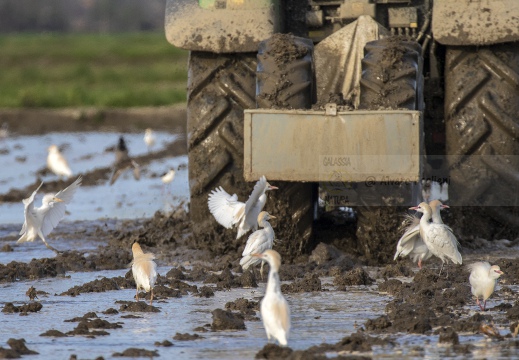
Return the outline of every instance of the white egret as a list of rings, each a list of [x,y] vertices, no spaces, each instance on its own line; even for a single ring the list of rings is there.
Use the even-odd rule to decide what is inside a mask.
[[[63,155],[62,155],[57,146],[53,144],[49,146],[48,150],[47,163],[47,167],[56,175],[60,178],[63,177],[66,179],[70,178],[73,174],[69,166],[67,161]]]
[[[394,256],[395,261],[399,256],[402,257],[409,255],[414,262],[418,261],[418,267],[422,269],[422,261],[429,259],[432,255],[427,246],[423,241],[420,235],[420,220],[418,217],[407,214],[405,222],[408,224],[404,233],[397,243],[397,249]],[[432,222],[438,224],[443,224],[440,213],[441,210],[449,207],[447,205],[443,205],[439,200],[434,200],[429,203],[432,211]]]
[[[156,257],[151,253],[144,253],[139,245],[136,241],[132,246],[133,259],[132,264],[132,272],[137,288],[136,300],[139,301],[139,289],[141,288],[147,292],[151,291],[150,300],[150,305],[152,305],[153,297],[153,288],[157,279],[156,264],[153,260]]]
[[[161,180],[163,184],[163,191],[166,186],[167,186],[174,180],[175,176],[175,171],[172,167],[169,171],[162,175],[161,176]],[[169,188],[168,191],[169,193]]]
[[[469,280],[472,294],[476,297],[476,302],[482,311],[485,311],[486,302],[493,292],[497,283],[497,279],[504,274],[500,269],[500,267],[496,265],[491,266],[489,262],[477,262],[468,265],[467,267],[470,272]],[[479,300],[480,296],[483,300],[483,304],[482,306]]]
[[[274,231],[268,220],[276,217],[271,215],[267,211],[263,211],[259,214],[257,222],[262,229],[257,230],[250,235],[248,239],[244,250],[242,253],[242,259],[240,260],[240,264],[244,270],[247,270],[249,267],[261,262],[261,267],[260,272],[262,280],[263,278],[263,269],[264,261],[251,255],[257,253],[262,253],[268,249],[272,249],[275,236]]]
[[[270,249],[260,254],[254,254],[255,257],[267,261],[270,267],[268,281],[264,298],[261,302],[260,309],[261,315],[268,339],[274,338],[281,345],[286,347],[291,325],[290,318],[290,310],[287,302],[281,292],[280,285],[280,281],[278,272],[281,264],[281,258],[278,252]]]
[[[221,225],[228,229],[232,228],[239,223],[238,227],[237,240],[251,229],[256,230],[258,227],[257,219],[267,200],[266,191],[273,190],[278,188],[269,184],[263,175],[255,185],[253,190],[246,203],[240,202],[236,194],[230,195],[221,187],[214,189],[209,196],[208,203],[210,212]]]
[[[440,275],[446,259],[450,259],[454,264],[462,264],[462,257],[458,250],[458,242],[451,229],[445,224],[430,223],[432,215],[432,209],[427,203],[423,202],[416,207],[409,208],[424,214],[420,221],[420,235],[423,241],[431,253],[439,258],[442,262],[442,267],[440,270]]]
[[[152,129],[150,128],[148,128],[145,130],[144,141],[148,149],[148,151],[155,145],[156,141],[155,135]]]
[[[35,240],[38,235],[48,248],[58,253],[60,252],[48,244],[45,238],[58,224],[65,215],[66,205],[70,203],[76,191],[81,184],[82,177],[80,175],[71,185],[55,194],[46,194],[42,200],[42,206],[38,208],[34,208],[34,198],[43,183],[35,190],[29,198],[23,200],[25,217],[24,223],[20,232],[21,236],[16,243],[31,242]]]

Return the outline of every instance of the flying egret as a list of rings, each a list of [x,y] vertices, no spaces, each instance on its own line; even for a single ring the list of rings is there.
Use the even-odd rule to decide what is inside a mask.
[[[80,175],[71,185],[55,194],[46,194],[42,200],[42,206],[38,208],[34,208],[34,199],[36,194],[43,184],[43,181],[40,185],[32,194],[29,198],[23,200],[25,217],[24,223],[20,232],[21,236],[16,243],[29,242],[33,242],[38,235],[47,247],[58,254],[60,252],[48,244],[45,238],[58,224],[65,215],[66,205],[70,203],[76,191],[81,184],[82,178]]]
[[[476,304],[485,312],[486,302],[493,292],[497,283],[497,279],[504,274],[500,269],[500,267],[496,265],[491,266],[489,262],[478,262],[467,265],[467,267],[470,272],[469,280],[472,294],[476,297]],[[483,307],[479,300],[481,296],[483,300]]]
[[[237,240],[251,229],[256,230],[258,227],[257,219],[259,214],[262,210],[267,200],[266,191],[273,190],[278,188],[269,184],[263,175],[255,185],[253,190],[246,203],[240,202],[236,194],[230,195],[221,187],[217,188],[210,193],[208,201],[209,210],[218,222],[227,229],[231,229],[238,223],[238,227]]]
[[[286,346],[291,325],[290,322],[290,310],[287,302],[281,292],[280,285],[280,281],[278,272],[281,264],[281,256],[274,250],[270,249],[260,254],[252,254],[258,258],[267,261],[270,267],[268,281],[264,298],[261,302],[260,311],[268,339],[269,340],[273,337],[281,346]]]
[[[420,220],[420,235],[423,241],[431,253],[439,258],[442,262],[442,267],[440,270],[440,275],[446,259],[450,259],[454,264],[462,264],[462,257],[458,250],[458,242],[451,229],[445,224],[430,223],[432,215],[432,209],[427,203],[423,202],[416,207],[409,208],[424,214]]]
[[[47,163],[47,167],[56,175],[60,178],[63,177],[66,179],[70,178],[73,174],[69,166],[67,161],[63,155],[62,155],[57,146],[53,144],[49,146],[48,150]]]
[[[397,243],[397,249],[394,256],[395,261],[399,256],[402,257],[409,255],[414,262],[418,261],[418,267],[422,269],[422,261],[429,259],[432,255],[426,245],[421,238],[420,233],[420,220],[418,217],[407,214],[405,221],[407,225],[404,233]],[[429,203],[432,211],[432,222],[438,224],[443,224],[440,213],[441,210],[449,207],[447,205],[443,205],[439,200],[434,200]]]
[[[148,293],[151,289],[150,304],[152,306],[153,296],[153,288],[157,278],[156,263],[152,260],[156,257],[151,253],[144,253],[139,245],[136,241],[132,246],[133,259],[132,264],[132,272],[137,288],[136,300],[139,301],[139,289],[141,288]]]
[[[247,270],[249,267],[261,262],[261,266],[260,273],[263,280],[263,269],[264,261],[251,255],[257,253],[262,253],[267,250],[272,248],[275,236],[274,231],[268,220],[276,217],[271,215],[267,211],[262,211],[258,217],[258,225],[264,229],[257,230],[250,235],[248,239],[240,261],[240,264],[244,270]]]
[[[150,128],[148,128],[145,130],[144,141],[148,149],[148,151],[155,145],[156,141],[155,135],[152,129]]]
[[[120,136],[118,144],[115,151],[115,156],[116,158],[114,163],[113,168],[112,174],[110,180],[110,185],[114,184],[118,177],[131,168],[133,169],[133,175],[136,181],[140,179],[140,168],[138,164],[128,155],[128,149],[125,142],[123,136]]]

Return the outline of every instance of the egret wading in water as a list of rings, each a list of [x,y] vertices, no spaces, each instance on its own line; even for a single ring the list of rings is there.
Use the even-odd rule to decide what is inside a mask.
[[[257,230],[249,236],[244,250],[242,254],[242,259],[240,260],[240,264],[244,270],[247,270],[249,267],[261,262],[261,267],[260,272],[262,280],[263,278],[263,271],[264,261],[252,255],[253,254],[262,253],[268,249],[272,249],[275,236],[274,231],[268,220],[276,217],[271,215],[267,211],[262,211],[258,217],[258,225],[264,229]]]
[[[430,223],[432,215],[432,209],[427,203],[423,202],[416,206],[409,209],[424,213],[420,221],[420,235],[423,241],[431,253],[439,258],[442,262],[442,266],[439,274],[440,276],[446,260],[451,260],[454,264],[462,264],[462,257],[458,250],[458,242],[451,229],[445,224]]]
[[[136,241],[132,246],[133,259],[132,264],[132,272],[136,285],[137,291],[136,296],[136,300],[139,301],[139,289],[141,288],[147,292],[151,291],[150,300],[150,305],[152,305],[153,297],[153,288],[157,279],[156,264],[153,260],[156,257],[151,253],[144,253],[139,245]]]
[[[118,178],[125,172],[130,169],[133,169],[133,175],[136,181],[140,179],[140,167],[129,155],[127,146],[123,136],[120,136],[117,146],[115,150],[115,161],[113,165],[112,174],[110,180],[110,185],[113,185]]]
[[[34,199],[37,193],[43,184],[43,181],[40,185],[32,194],[29,198],[23,200],[25,218],[24,223],[20,232],[21,236],[16,243],[30,242],[34,241],[37,236],[43,241],[47,248],[57,253],[60,252],[48,244],[45,238],[55,228],[65,215],[66,205],[70,203],[76,191],[81,184],[82,179],[80,175],[71,185],[55,194],[47,194],[43,197],[41,206],[37,208],[34,207]]]
[[[240,202],[236,194],[230,195],[221,187],[217,188],[210,193],[208,201],[208,206],[211,213],[217,221],[221,225],[228,229],[233,228],[238,223],[238,229],[237,240],[250,230],[257,230],[258,226],[257,219],[265,204],[267,199],[266,191],[274,190],[278,188],[269,184],[263,175],[255,185],[253,190],[246,203]]]
[[[488,299],[494,291],[499,277],[504,274],[500,269],[500,267],[496,265],[491,266],[489,262],[477,262],[468,265],[467,267],[470,272],[469,280],[472,294],[476,297],[476,302],[482,311],[485,311],[487,298]],[[480,296],[483,300],[483,304],[482,306],[479,300]]]
[[[53,144],[49,146],[48,150],[47,163],[47,167],[56,175],[61,179],[62,177],[66,179],[70,178],[72,176],[72,172],[65,157],[62,155],[57,146]]]
[[[167,186],[174,180],[175,176],[175,171],[172,167],[169,171],[162,175],[161,176],[161,180],[163,184],[163,192],[166,186]],[[168,187],[168,191],[169,193],[169,189]]]
[[[420,218],[407,214],[405,221],[408,224],[405,229],[404,233],[397,243],[397,249],[394,256],[394,261],[399,257],[410,256],[414,262],[418,262],[418,267],[422,269],[422,261],[429,259],[432,255],[427,246],[423,241],[420,235]],[[440,213],[441,210],[449,207],[447,205],[443,205],[439,200],[434,200],[429,203],[432,211],[432,222],[438,224],[443,224]]]
[[[253,256],[266,261],[270,267],[268,280],[265,295],[261,302],[260,311],[268,340],[272,338],[278,341],[281,346],[286,346],[289,335],[291,325],[290,318],[290,310],[287,302],[281,292],[279,274],[278,272],[281,264],[281,258],[278,252],[270,249],[260,254],[253,254]]]
[[[143,139],[147,147],[148,151],[148,153],[155,144],[156,142],[155,134],[151,128],[147,128],[145,131],[145,134]]]

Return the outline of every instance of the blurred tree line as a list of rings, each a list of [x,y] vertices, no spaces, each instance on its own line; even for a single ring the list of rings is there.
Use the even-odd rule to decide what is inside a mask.
[[[39,32],[43,31],[64,32],[126,32],[162,30],[164,26],[165,8],[165,0],[0,0],[0,33],[19,32]]]

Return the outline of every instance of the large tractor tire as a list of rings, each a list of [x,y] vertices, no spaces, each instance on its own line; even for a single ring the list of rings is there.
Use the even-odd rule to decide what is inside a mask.
[[[456,219],[464,237],[478,236],[490,239],[498,234],[502,237],[513,238],[519,233],[519,198],[517,190],[519,186],[519,177],[516,172],[519,167],[519,85],[519,42],[482,47],[452,47],[447,49],[446,57],[445,80],[446,148],[450,179],[449,196],[452,204],[459,205]]]
[[[365,47],[365,56],[362,62],[361,94],[359,108],[368,110],[395,109],[423,110],[423,60],[421,56],[421,48],[419,44],[394,37],[369,42]],[[392,259],[395,249],[395,245],[400,235],[398,230],[406,207],[388,203],[387,206],[359,206],[355,208],[357,216],[357,240],[358,250],[372,264],[386,263]],[[371,196],[382,200],[382,197],[391,198],[400,194],[383,193],[388,190],[381,186],[376,186],[362,190],[366,193],[360,193],[360,197]],[[412,192],[408,185],[403,184],[399,190],[403,194],[408,194]]]
[[[314,81],[312,56],[313,52],[313,46],[310,40],[283,34],[276,34],[270,39],[261,43],[258,54],[257,83],[257,104],[259,108],[266,108],[307,109],[311,107],[314,96]],[[280,189],[268,193],[268,200],[266,204],[266,210],[277,217],[278,221],[272,221],[278,241],[276,248],[286,260],[290,261],[300,254],[309,252],[312,248],[312,232],[316,191],[315,184],[272,181]]]
[[[256,65],[256,54],[229,54],[221,55],[203,52],[191,52],[189,58],[188,81],[188,116],[187,123],[190,195],[190,215],[194,233],[199,247],[208,249],[215,254],[220,254],[237,249],[244,240],[236,241],[236,230],[225,230],[215,222],[208,209],[208,196],[212,189],[221,186],[231,194],[236,193],[241,201],[246,201],[252,190],[254,183],[245,182],[243,176],[243,110],[256,107],[255,95],[256,81],[255,77]],[[214,231],[222,235],[215,239]]]

